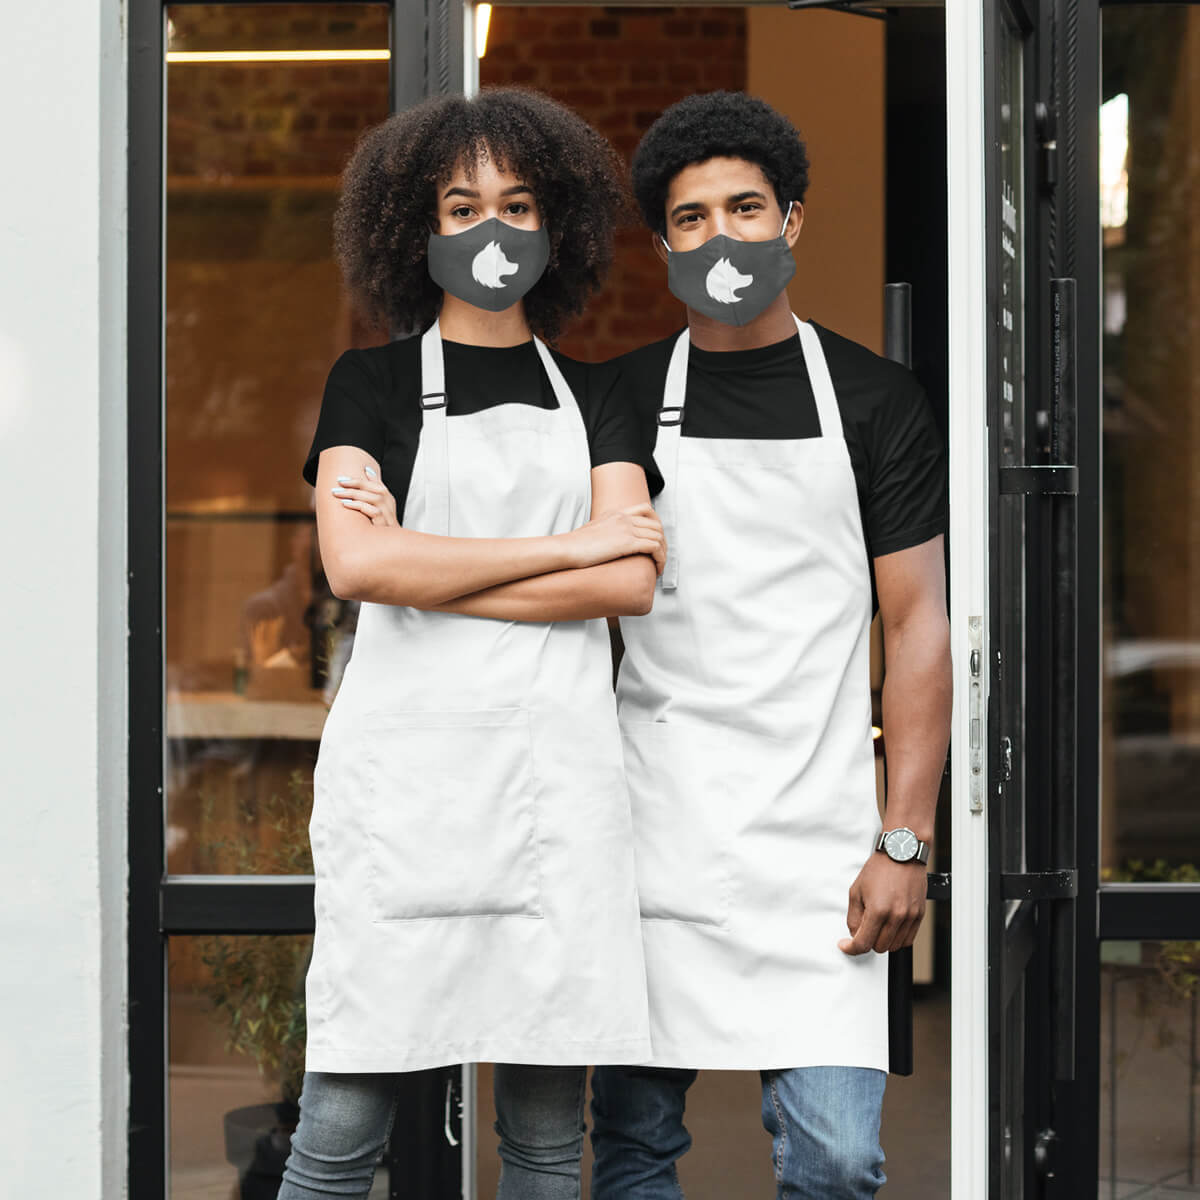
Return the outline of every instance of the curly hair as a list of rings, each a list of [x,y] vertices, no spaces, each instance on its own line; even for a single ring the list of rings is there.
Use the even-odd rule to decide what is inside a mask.
[[[427,273],[427,241],[435,219],[437,192],[461,163],[471,177],[476,164],[485,159],[518,176],[532,188],[550,241],[550,259],[544,274],[523,300],[530,328],[550,341],[598,288],[612,260],[614,229],[629,207],[620,162],[609,142],[576,114],[541,93],[522,89],[487,89],[470,100],[456,94],[431,99],[394,116],[363,133],[344,172],[334,223],[334,248],[349,292],[368,317],[394,329],[425,330],[436,317],[443,294]]]
[[[665,234],[665,207],[671,182],[684,168],[717,157],[737,157],[759,165],[772,186],[781,210],[790,202],[802,203],[808,184],[809,162],[804,141],[788,119],[763,101],[740,92],[716,91],[687,97],[664,111],[647,131],[636,149],[632,164],[633,193],[646,223],[654,231]]]

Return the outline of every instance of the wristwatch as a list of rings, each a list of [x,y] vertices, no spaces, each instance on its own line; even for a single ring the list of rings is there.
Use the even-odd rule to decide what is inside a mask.
[[[917,862],[924,865],[928,862],[930,851],[928,843],[919,840],[914,832],[906,827],[901,827],[888,831],[882,832],[875,848],[887,854],[889,858],[899,863]]]

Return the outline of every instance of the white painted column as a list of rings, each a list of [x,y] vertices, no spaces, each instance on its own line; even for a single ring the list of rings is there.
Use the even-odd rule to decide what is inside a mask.
[[[125,924],[125,161],[126,127],[124,16],[121,0],[26,5],[6,23],[0,70],[0,109],[5,115],[5,183],[0,196],[0,463],[7,509],[0,523],[3,719],[0,723],[0,947],[0,1158],[4,1196],[110,1198],[124,1194],[126,1173]]]
[[[988,641],[988,473],[986,408],[987,350],[984,95],[984,28],[982,0],[954,0],[946,5],[949,297],[949,366],[950,608],[955,687],[952,730],[953,770],[951,789],[953,853],[951,1071],[951,1200],[978,1200],[987,1195],[988,1153],[987,825],[988,821],[986,714],[990,651]],[[976,704],[972,704],[971,672],[972,618],[978,619],[980,673]],[[978,750],[972,752],[972,721]]]

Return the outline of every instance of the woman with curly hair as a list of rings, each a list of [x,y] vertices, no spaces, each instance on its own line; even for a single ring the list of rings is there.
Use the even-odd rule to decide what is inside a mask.
[[[574,114],[539,94],[499,90],[429,101],[367,132],[347,168],[334,232],[349,290],[374,317],[414,336],[342,355],[330,373],[305,477],[315,485],[321,556],[334,593],[361,602],[355,646],[321,740],[310,831],[316,874],[316,934],[307,984],[307,1072],[281,1198],[367,1195],[395,1110],[397,1073],[473,1061],[494,1062],[503,1197],[578,1197],[586,1063],[644,1060],[650,1053],[630,817],[612,689],[606,617],[648,612],[665,552],[661,526],[650,506],[639,433],[622,406],[615,370],[579,365],[544,346],[596,289],[608,264],[623,191],[610,146]]]

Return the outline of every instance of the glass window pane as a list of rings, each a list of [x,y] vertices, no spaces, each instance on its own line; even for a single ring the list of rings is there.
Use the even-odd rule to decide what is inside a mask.
[[[178,936],[170,940],[168,966],[169,1096],[169,1195],[172,1200],[227,1200],[231,1197],[273,1196],[277,1190],[298,1113],[296,1102],[304,1073],[304,983],[312,942],[311,936]],[[387,1170],[379,1169],[370,1197],[379,1200],[388,1195]]]
[[[332,256],[331,224],[340,173],[360,131],[387,116],[389,107],[388,8],[386,4],[168,5],[166,189],[166,801],[168,868],[174,873],[278,871],[298,847],[256,843],[272,828],[263,808],[298,805],[306,818],[315,748],[353,628],[354,612],[330,594],[321,569],[309,488],[300,477],[329,367],[344,348],[385,340],[383,332],[358,325],[343,293]]]
[[[1198,984],[1200,980],[1200,942],[1109,942],[1102,947],[1101,992],[1102,1017],[1101,1198],[1117,1200],[1137,1196],[1149,1200],[1200,1195],[1200,1164],[1197,1160],[1197,1116],[1196,1109]]]
[[[1186,876],[1200,860],[1200,810],[1195,783],[1200,771],[1200,164],[1195,151],[1200,139],[1200,9],[1147,5],[1103,10],[1103,99],[1100,160],[1103,235],[1104,355],[1103,394],[1105,715],[1103,777],[1103,865],[1108,879]]]

